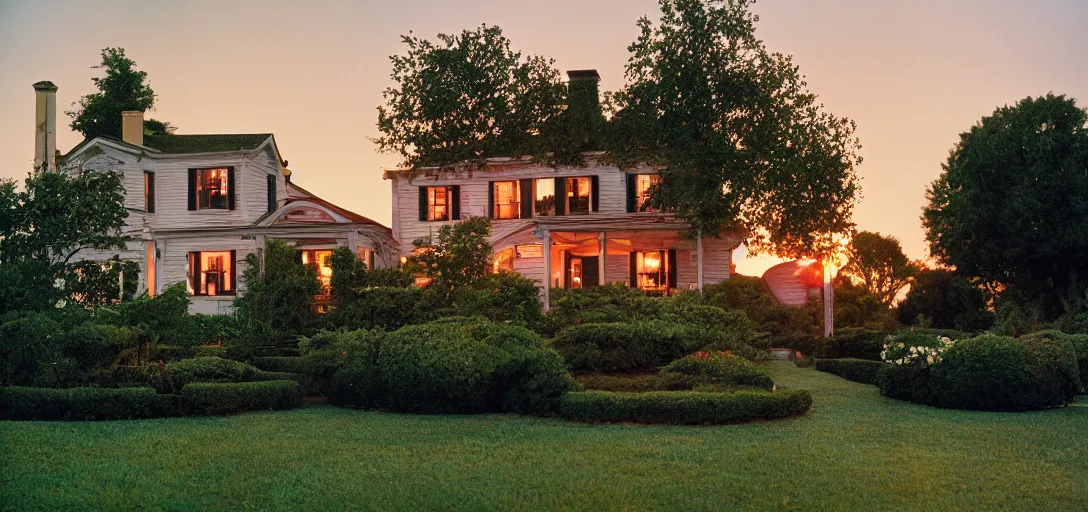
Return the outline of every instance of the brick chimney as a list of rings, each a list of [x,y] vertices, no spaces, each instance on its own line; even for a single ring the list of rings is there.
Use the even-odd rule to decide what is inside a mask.
[[[144,125],[142,111],[122,111],[122,140],[127,143],[139,146],[143,146]]]
[[[56,170],[55,158],[56,148],[56,96],[57,86],[49,81],[43,81],[33,84],[36,98],[35,147],[34,165],[35,169],[50,170]]]

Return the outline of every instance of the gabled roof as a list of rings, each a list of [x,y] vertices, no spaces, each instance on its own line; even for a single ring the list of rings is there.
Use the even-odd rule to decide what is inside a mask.
[[[144,135],[144,146],[168,154],[213,153],[256,149],[271,137],[271,133],[261,134],[226,134],[182,135],[171,134],[161,135]]]
[[[312,193],[292,182],[288,182],[287,186],[288,190],[288,198],[285,206],[297,202],[305,201],[323,206],[331,210],[349,220],[356,223],[370,224],[380,227],[391,235],[392,229],[368,218],[340,207],[316,196]]]

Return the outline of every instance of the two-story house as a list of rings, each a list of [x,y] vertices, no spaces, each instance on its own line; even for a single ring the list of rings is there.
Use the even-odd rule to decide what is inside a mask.
[[[317,264],[319,276],[326,284],[331,272],[325,260],[336,247],[349,247],[372,267],[396,265],[398,250],[389,228],[323,200],[291,182],[291,175],[272,134],[214,134],[200,135],[144,134],[143,112],[123,112],[123,138],[98,137],[84,141],[63,155],[55,157],[55,85],[49,82],[34,83],[37,97],[35,165],[64,170],[84,169],[120,172],[123,176],[128,217],[122,230],[128,244],[121,251],[85,251],[78,258],[98,261],[114,258],[141,263],[140,288],[153,295],[172,283],[185,282],[191,297],[191,312],[220,313],[229,311],[234,297],[245,290],[241,275],[248,255],[262,253],[267,238],[285,239],[300,251],[303,262]]]
[[[659,177],[651,167],[626,170],[600,162],[601,153],[586,153],[584,166],[555,168],[533,164],[529,159],[491,158],[482,169],[387,169],[383,176],[392,183],[393,236],[399,243],[401,257],[412,253],[414,240],[432,234],[440,226],[473,216],[484,216],[491,219],[494,269],[509,269],[540,282],[546,305],[550,288],[576,288],[616,282],[654,294],[667,294],[676,289],[693,289],[730,277],[733,250],[742,242],[741,234],[727,233],[718,238],[701,238],[693,241],[683,236],[689,226],[668,213],[653,211],[645,204],[647,192]],[[597,71],[568,72],[569,80],[589,80],[596,101]]]

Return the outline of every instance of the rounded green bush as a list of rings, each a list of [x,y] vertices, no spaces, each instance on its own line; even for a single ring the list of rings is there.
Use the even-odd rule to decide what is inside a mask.
[[[575,325],[561,331],[552,342],[552,347],[563,356],[571,370],[581,372],[607,372],[648,370],[665,365],[679,358],[701,349],[732,350],[741,355],[749,355],[750,347],[733,339],[720,331],[680,323],[652,320],[629,323],[604,323]]]
[[[183,407],[187,414],[198,415],[216,415],[229,414],[246,411],[279,410],[295,408],[301,405],[301,391],[298,383],[290,380],[272,380],[255,382],[196,382],[185,385],[180,394]]]
[[[673,377],[688,382],[693,386],[748,386],[769,389],[775,386],[772,378],[764,371],[756,367],[749,361],[740,357],[716,352],[698,352],[672,362],[661,370],[661,375],[666,378]]]
[[[197,382],[241,382],[249,379],[255,375],[258,369],[250,365],[236,361],[215,357],[198,357],[167,364],[166,369],[174,386],[179,389],[190,383]]]
[[[788,390],[775,393],[752,391],[729,393],[711,393],[680,391],[666,391],[639,393],[623,393],[600,391],[566,393],[560,407],[560,416],[568,420],[595,423],[620,422],[681,424],[717,424],[743,422],[759,419],[776,419],[802,414],[812,406],[812,396],[807,390]]]

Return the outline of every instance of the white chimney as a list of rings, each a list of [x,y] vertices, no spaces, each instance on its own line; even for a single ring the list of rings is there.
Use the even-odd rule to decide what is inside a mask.
[[[122,111],[122,140],[127,143],[139,146],[143,145],[143,111]]]
[[[56,92],[58,88],[51,81],[42,81],[33,84],[36,93],[36,107],[35,152],[34,163],[35,169],[50,170],[56,170],[55,158],[56,148]]]

